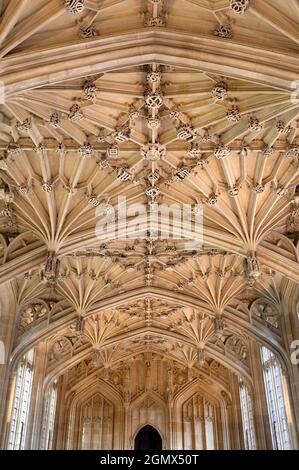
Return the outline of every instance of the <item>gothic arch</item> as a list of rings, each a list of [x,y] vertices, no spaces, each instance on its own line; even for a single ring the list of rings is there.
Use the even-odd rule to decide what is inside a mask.
[[[128,416],[130,416],[129,423],[131,424],[131,428],[126,431],[128,431],[127,442],[128,449],[133,449],[135,440],[138,433],[145,425],[149,425],[157,429],[162,439],[163,447],[165,449],[169,448],[169,443],[167,440],[167,424],[169,420],[167,405],[156,393],[152,391],[148,392],[146,391],[131,402],[128,411]],[[138,410],[139,407],[143,411],[145,416],[138,421],[138,419],[134,419],[134,412]],[[156,413],[151,416],[151,413],[143,410],[150,410],[151,406],[156,409]],[[157,410],[163,410],[163,416],[160,411],[158,414]]]
[[[74,430],[78,430],[79,420],[79,413],[82,406],[85,403],[96,395],[100,395],[110,403],[113,408],[113,424],[112,422],[113,429],[112,434],[113,444],[113,448],[118,449],[122,448],[121,435],[118,430],[123,426],[122,401],[118,393],[107,383],[99,379],[95,382],[90,383],[86,381],[80,382],[80,387],[77,392],[71,392],[73,393],[66,398],[66,408],[67,410],[66,417],[68,424],[68,431],[65,445],[66,444],[68,449],[77,449],[81,447],[79,442],[80,436]]]

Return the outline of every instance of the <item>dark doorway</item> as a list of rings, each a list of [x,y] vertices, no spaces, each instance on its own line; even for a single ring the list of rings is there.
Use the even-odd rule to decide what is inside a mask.
[[[161,437],[159,433],[156,429],[149,425],[143,427],[138,433],[135,439],[135,450],[147,450],[145,451],[152,450],[162,450],[162,441]]]

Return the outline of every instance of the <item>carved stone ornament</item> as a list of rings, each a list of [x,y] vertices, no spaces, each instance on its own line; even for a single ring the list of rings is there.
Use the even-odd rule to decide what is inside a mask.
[[[110,158],[117,158],[119,155],[119,149],[118,145],[114,144],[108,146],[107,151],[107,156]]]
[[[151,83],[155,83],[155,84],[160,82],[162,77],[162,76],[161,72],[157,71],[152,71],[148,73],[147,77],[147,81]]]
[[[58,279],[59,271],[58,273],[59,267],[59,261],[55,252],[49,252],[47,258],[47,259],[42,272],[42,279],[47,282],[51,284],[55,284]]]
[[[92,81],[88,80],[84,82],[83,86],[83,90],[84,96],[87,100],[94,101],[95,101],[99,92],[99,91],[96,85]]]
[[[81,109],[79,105],[75,103],[70,109],[68,117],[69,120],[74,123],[79,122],[84,118],[84,116]]]
[[[121,167],[117,169],[117,178],[122,181],[126,182],[131,181],[133,180],[133,176],[129,169],[125,167]]]
[[[73,14],[77,14],[81,13],[84,9],[85,5],[84,6],[85,0],[64,0],[65,6],[69,12]]]
[[[237,14],[242,14],[245,12],[249,5],[249,1],[251,0],[230,0],[230,7],[233,12]]]
[[[130,139],[131,133],[131,129],[127,126],[126,126],[116,130],[116,131],[112,136],[116,141],[120,143],[125,142]]]
[[[88,204],[94,207],[98,207],[100,205],[100,201],[97,196],[98,195],[90,195],[88,198]]]
[[[252,116],[249,118],[248,129],[251,131],[257,132],[262,130],[263,126],[263,125],[259,120],[257,117]]]
[[[50,116],[50,120],[49,123],[51,127],[55,128],[59,128],[61,124],[61,114],[59,112],[55,112]]]
[[[32,118],[26,118],[23,122],[15,124],[18,131],[24,133],[28,133],[31,129],[32,131]]]
[[[153,144],[149,143],[141,148],[141,156],[145,159],[149,161],[156,161],[161,159],[166,156],[166,151],[165,147],[160,144]]]
[[[146,18],[145,22],[145,26],[150,27],[161,27],[165,26],[165,18],[162,16],[155,16],[147,15]]]
[[[189,144],[187,152],[188,156],[192,158],[196,158],[197,159],[201,157],[201,150],[198,144],[193,142],[194,143]]]
[[[177,130],[177,137],[181,140],[188,141],[193,140],[195,136],[193,128],[190,126],[182,126],[184,127],[179,127]]]
[[[214,99],[219,101],[225,99],[228,95],[228,84],[223,80],[222,80],[215,85],[211,92],[211,95]]]
[[[229,147],[219,144],[215,146],[214,151],[214,156],[218,159],[223,159],[229,156],[231,151]]]
[[[224,25],[220,25],[216,27],[214,31],[214,35],[220,38],[224,38],[229,39],[233,37],[233,31],[230,25],[228,24]]]
[[[92,145],[89,143],[87,142],[83,144],[83,145],[78,148],[79,155],[84,158],[92,158],[94,155],[94,149]]]
[[[289,158],[294,158],[298,159],[299,157],[299,146],[295,145],[290,145],[287,151],[286,152],[286,157]]]
[[[229,122],[235,123],[239,121],[240,121],[241,117],[240,111],[238,107],[238,106],[235,105],[227,112],[226,117]]]
[[[157,92],[155,93],[150,93],[145,96],[145,103],[148,108],[151,109],[157,110],[158,109],[163,105],[163,95]]]
[[[249,285],[253,285],[259,278],[261,276],[261,272],[259,263],[255,251],[250,251],[252,252],[249,252],[245,261],[245,269],[246,275]]]
[[[280,322],[280,317],[281,315],[278,309],[274,304],[270,304],[267,299],[256,299],[251,305],[250,310],[252,314],[258,318],[262,319],[262,320],[275,328],[279,328]]]
[[[90,25],[92,26],[85,27],[81,27],[80,30],[80,37],[83,39],[89,39],[97,36],[98,34],[97,29],[94,27],[96,26]]]

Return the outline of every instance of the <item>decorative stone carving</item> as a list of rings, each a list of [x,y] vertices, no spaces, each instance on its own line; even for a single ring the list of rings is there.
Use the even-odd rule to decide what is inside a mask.
[[[277,120],[275,127],[278,133],[282,133],[285,132],[285,131],[287,127],[284,121],[282,120]]]
[[[261,319],[268,324],[275,328],[279,328],[281,315],[276,305],[271,304],[265,299],[258,299],[251,304],[250,310],[252,314]]]
[[[247,9],[249,5],[249,0],[230,0],[230,7],[233,11],[234,13],[239,14],[243,14]]]
[[[86,158],[92,158],[94,155],[94,149],[92,145],[89,143],[87,142],[78,148],[78,152],[81,157]]]
[[[179,127],[177,130],[177,136],[180,140],[189,141],[193,140],[195,136],[193,128],[190,126],[182,126],[184,127]]]
[[[32,118],[30,117],[28,118],[26,118],[23,122],[15,124],[18,131],[23,133],[27,133],[32,130]]]
[[[222,315],[218,314],[217,313],[214,319],[215,334],[217,337],[221,337],[223,335],[224,331],[224,321]]]
[[[55,111],[50,117],[50,121],[49,122],[50,126],[54,128],[59,128],[61,124],[61,114],[59,112]]]
[[[92,81],[88,80],[86,81],[85,81],[83,85],[83,89],[84,97],[88,100],[92,101],[93,102],[95,101],[99,92],[99,90],[96,85]]]
[[[233,335],[228,337],[225,344],[226,351],[230,352],[233,355],[237,356],[240,361],[246,364],[248,360],[248,349],[246,345],[243,340],[239,337],[235,335]]]
[[[229,147],[227,146],[221,145],[223,144],[219,144],[215,146],[214,151],[214,156],[218,159],[223,159],[229,156],[231,151]]]
[[[216,205],[218,201],[218,197],[215,193],[211,193],[207,199],[206,200],[207,204],[211,206],[212,206]]]
[[[118,158],[119,154],[119,149],[118,145],[114,144],[110,145],[109,145],[107,149],[107,157],[110,158]]]
[[[129,113],[129,117],[130,121],[134,121],[138,119],[140,117],[140,113],[139,111],[134,109],[135,108],[131,108]]]
[[[223,38],[229,39],[233,37],[233,31],[231,25],[227,24],[225,25],[219,25],[215,28],[214,33],[214,35],[218,37]]]
[[[298,159],[299,157],[299,146],[295,145],[290,145],[287,151],[286,152],[286,157],[289,158],[294,158]]]
[[[65,6],[68,11],[73,14],[77,14],[81,13],[84,9],[85,5],[84,6],[85,0],[64,0]]]
[[[226,117],[229,122],[231,122],[235,123],[239,121],[240,121],[241,117],[240,111],[238,106],[235,105],[227,112]]]
[[[211,92],[211,94],[212,98],[218,101],[225,99],[228,95],[228,84],[223,80],[222,80],[215,85]]]
[[[270,157],[274,154],[274,150],[273,147],[265,146],[263,150],[263,155],[265,158],[269,158]]]
[[[203,367],[206,359],[205,356],[205,352],[203,348],[199,348],[201,349],[198,349],[197,354],[197,363],[200,368]]]
[[[160,190],[156,187],[154,186],[149,187],[146,191],[146,195],[149,197],[154,198],[160,194]]]
[[[117,178],[122,181],[125,182],[131,181],[133,180],[133,176],[131,172],[130,172],[128,168],[124,167],[121,167],[117,169]]]
[[[47,282],[50,284],[54,284],[57,282],[59,274],[59,261],[55,252],[49,252],[47,258],[47,259],[42,272],[42,280]]]
[[[98,161],[98,164],[100,168],[104,170],[112,167],[111,166],[111,165],[108,159],[102,158],[102,159]]]
[[[73,331],[75,335],[79,337],[83,335],[84,333],[85,320],[83,316],[82,315],[78,315],[75,325],[72,328]]]
[[[9,204],[13,202],[14,200],[14,196],[11,192],[9,188],[6,186],[2,187],[0,187],[0,200],[4,201],[7,204]]]
[[[147,76],[147,80],[148,82],[156,84],[160,82],[162,77],[162,76],[161,72],[157,71],[150,71]]]
[[[152,27],[161,27],[165,26],[165,20],[164,16],[153,16],[147,15],[145,22],[145,26]]]
[[[262,194],[264,192],[265,188],[264,184],[258,183],[256,184],[252,187],[253,191],[257,193],[258,194]]]
[[[19,194],[23,196],[27,196],[29,194],[30,190],[30,186],[28,185],[23,184],[18,187],[18,190]]]
[[[95,27],[96,26],[90,25],[92,26],[85,27],[81,27],[80,30],[80,37],[83,39],[87,39],[95,37],[99,34],[98,33]]]
[[[190,177],[192,175],[192,171],[189,167],[185,166],[182,166],[175,171],[174,175],[177,181],[182,181],[186,178]]]
[[[51,193],[53,190],[53,184],[50,182],[43,182],[42,185],[42,190],[47,193]]]
[[[247,280],[249,284],[249,285],[253,285],[259,278],[261,276],[261,272],[258,260],[255,251],[250,251],[252,252],[249,252],[245,261],[245,269]]]
[[[31,304],[24,307],[21,312],[20,315],[19,321],[18,328],[21,332],[25,329],[35,321],[40,319],[44,317],[48,314],[49,311],[47,307],[44,303],[38,302],[36,302]]]
[[[160,127],[161,123],[160,119],[158,118],[148,118],[146,121],[147,127],[150,129],[158,129]]]
[[[94,207],[98,207],[100,204],[101,203],[97,196],[98,195],[91,194],[93,195],[88,196],[88,199],[87,200],[89,205],[93,206]]]
[[[238,196],[240,188],[238,185],[236,185],[228,189],[228,192],[229,196],[234,197]]]
[[[150,172],[146,177],[146,178],[149,182],[150,184],[154,185],[159,181],[160,177],[160,175],[158,171],[153,171],[155,172]]]
[[[276,191],[277,196],[282,197],[286,195],[287,194],[287,190],[286,188],[282,186],[278,186],[275,191]]]
[[[117,131],[113,134],[113,138],[118,142],[121,143],[126,141],[130,139],[131,133],[131,129],[127,126],[126,126],[116,130]]]
[[[160,144],[153,144],[149,143],[141,148],[141,156],[145,159],[149,161],[156,161],[161,159],[165,157],[166,155],[166,151],[165,147]]]
[[[1,155],[0,158],[0,169],[3,170],[7,170],[9,166],[9,164],[7,158],[5,158],[5,157]]]
[[[8,155],[10,156],[17,157],[21,155],[21,148],[18,144],[14,142],[10,142],[6,150]]]
[[[158,92],[154,93],[148,93],[145,97],[145,103],[148,108],[151,109],[157,110],[158,109],[163,105],[163,95]]]
[[[201,156],[201,151],[199,145],[196,143],[192,142],[188,147],[187,153],[189,157],[199,159]]]
[[[79,122],[84,118],[81,108],[76,102],[70,109],[68,117],[69,120],[74,123]]]
[[[263,126],[263,125],[259,120],[257,117],[251,116],[249,119],[248,129],[251,131],[257,132],[262,130]]]

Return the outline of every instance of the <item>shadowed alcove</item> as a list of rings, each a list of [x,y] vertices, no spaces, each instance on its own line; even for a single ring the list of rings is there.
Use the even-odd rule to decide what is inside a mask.
[[[135,439],[135,450],[162,450],[162,440],[160,435],[158,431],[153,427],[149,425],[146,425],[139,431]]]

